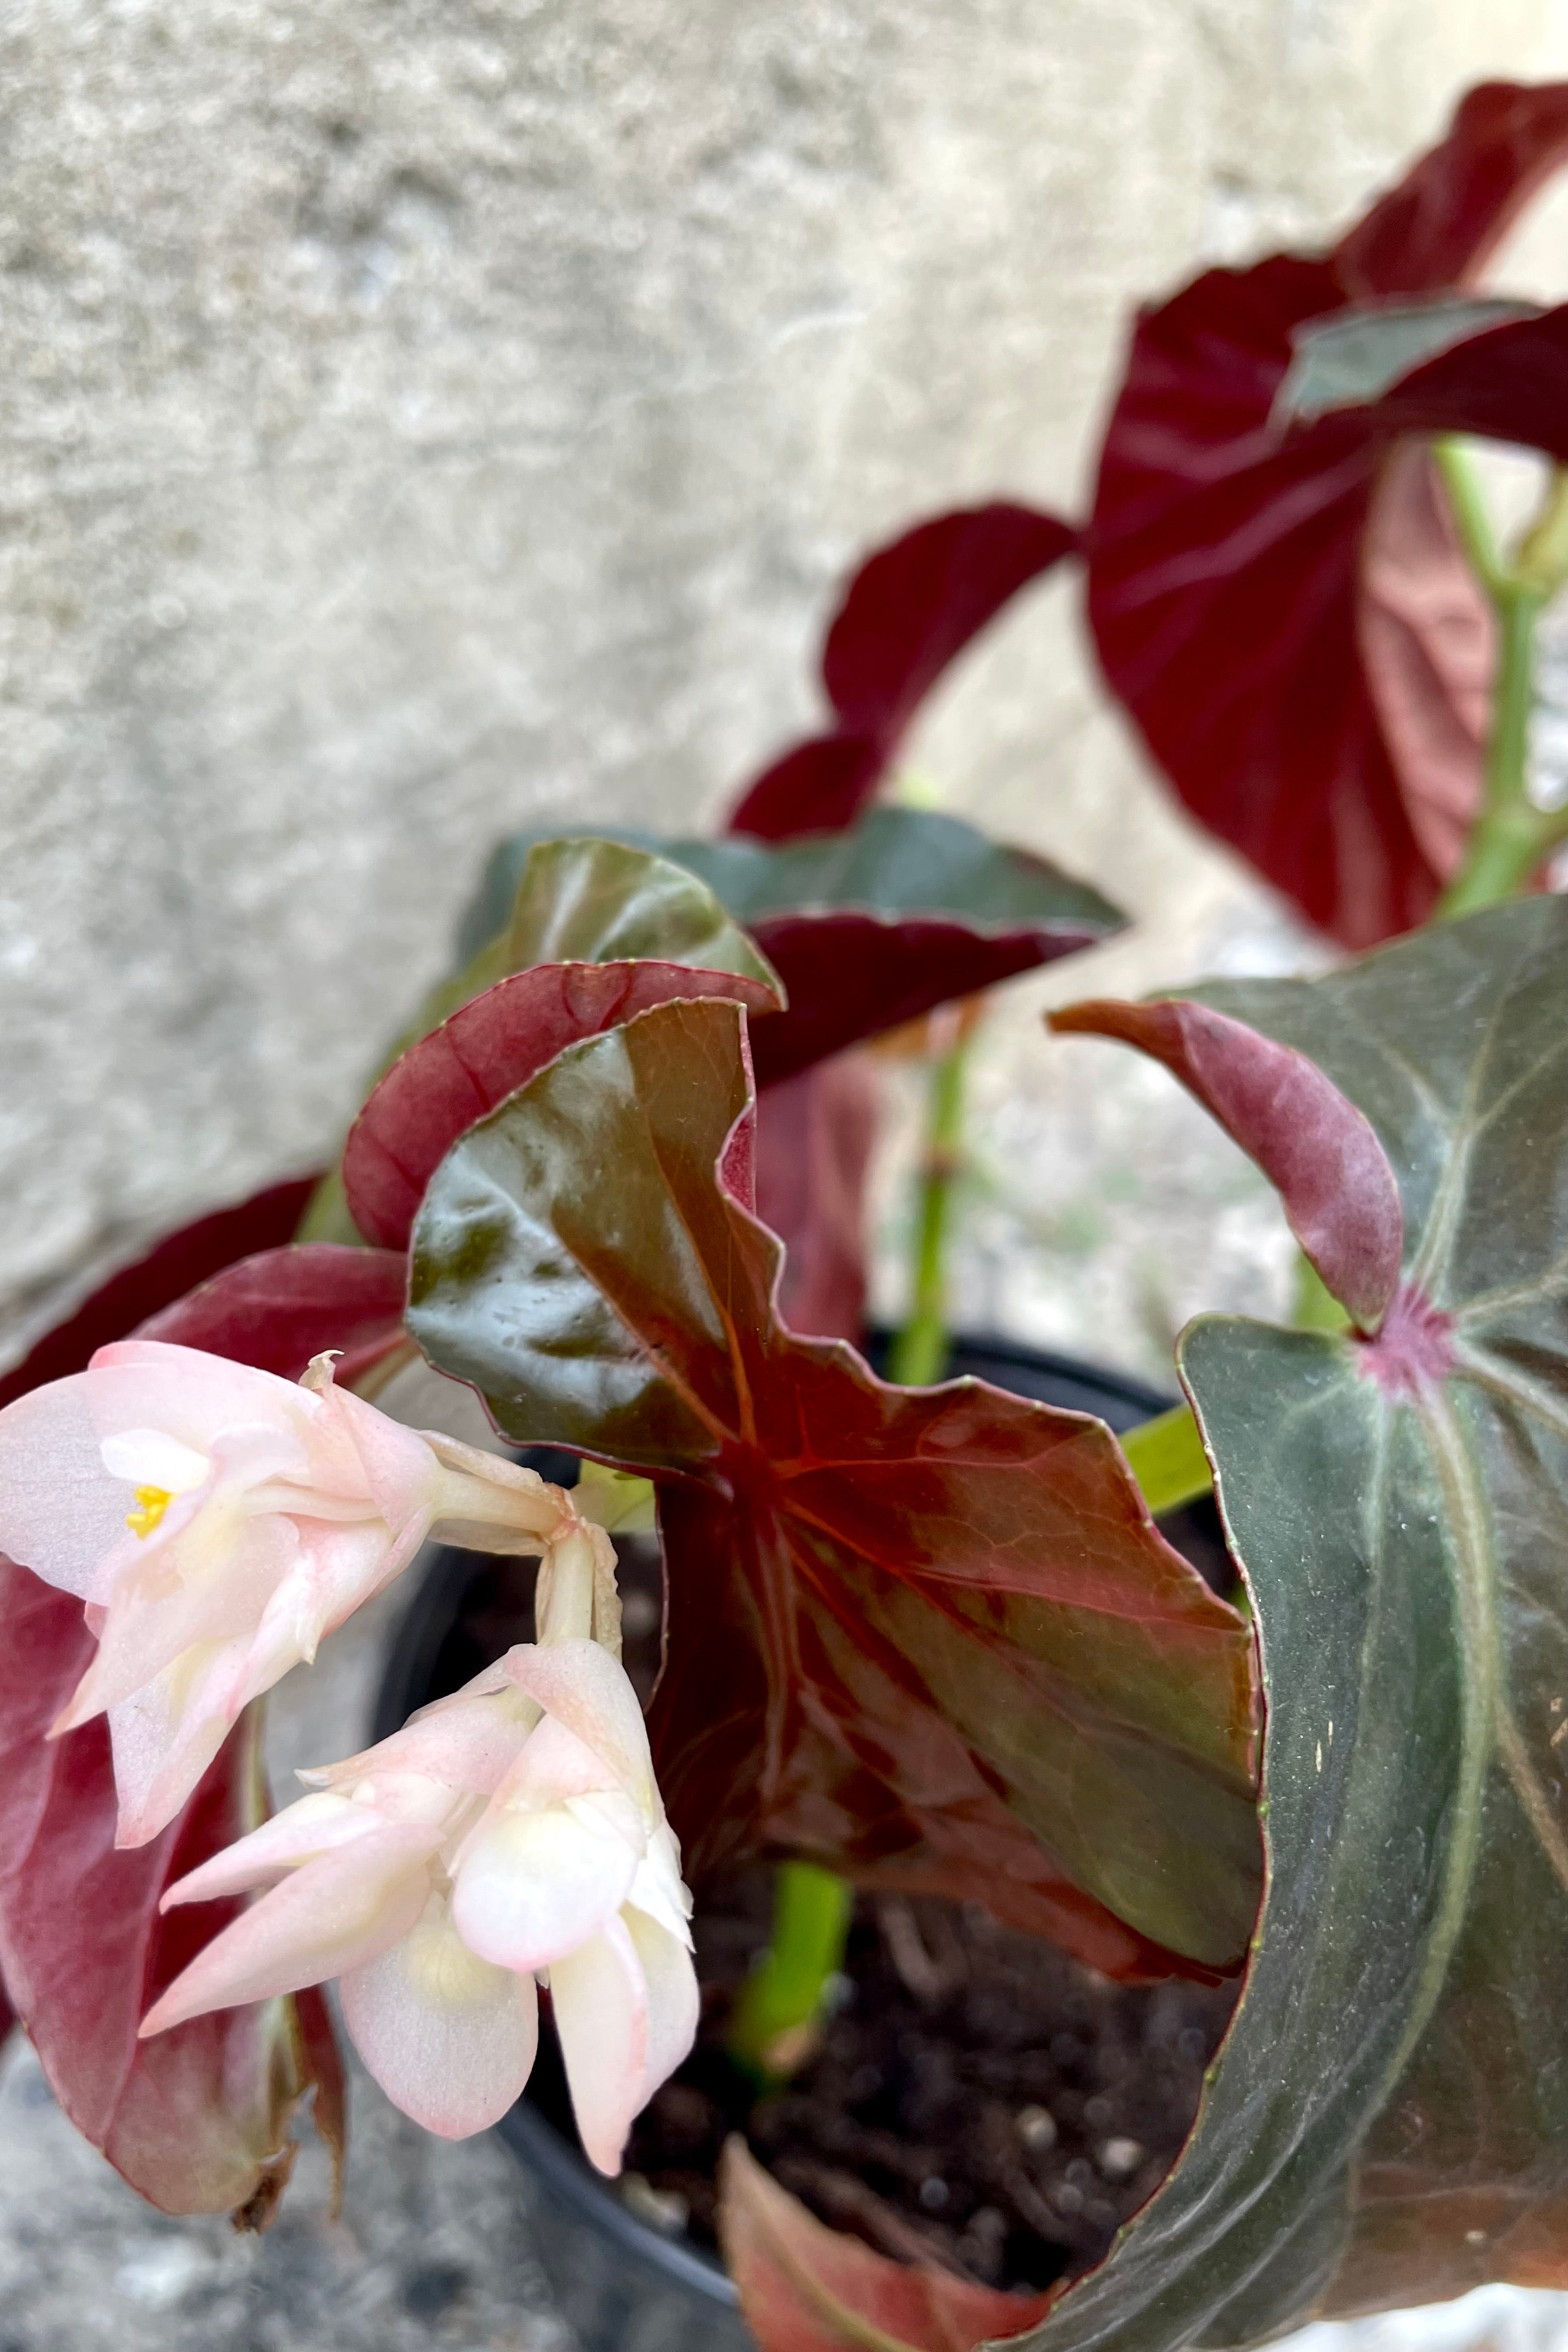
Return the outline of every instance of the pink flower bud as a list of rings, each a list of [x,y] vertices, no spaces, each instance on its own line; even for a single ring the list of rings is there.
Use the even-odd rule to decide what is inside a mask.
[[[658,1794],[640,1707],[620,1664],[590,1638],[566,1638],[517,1648],[453,1696],[426,1708],[391,1739],[342,1763],[306,1775],[315,1790],[169,1891],[165,1905],[265,1886],[270,1890],[216,1937],[153,2006],[141,2031],[149,2034],[212,2010],[338,1977],[346,2028],[371,2072],[403,2111],[443,2137],[462,2137],[493,2123],[523,2090],[536,2044],[536,1978],[548,1982],[583,2144],[600,2170],[616,2173],[632,2118],[689,2050],[697,2031],[698,1994],[678,1852]]]
[[[47,1581],[81,1596],[100,1643],[94,1661],[54,1727],[58,1734],[107,1711],[120,1800],[119,1844],[144,1844],[179,1811],[247,1703],[315,1653],[321,1638],[403,1570],[433,1527],[495,1549],[537,1549],[574,1517],[564,1497],[530,1473],[436,1436],[412,1433],[332,1382],[328,1360],[319,1358],[301,1385],[185,1347],[133,1339],[100,1349],[86,1371],[34,1391],[0,1412],[0,1549]]]

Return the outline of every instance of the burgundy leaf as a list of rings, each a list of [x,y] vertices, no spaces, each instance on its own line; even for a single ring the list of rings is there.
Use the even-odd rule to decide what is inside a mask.
[[[752,1046],[759,1086],[769,1088],[868,1036],[893,1029],[942,1004],[974,994],[1043,963],[1096,944],[1106,929],[1085,921],[1022,922],[988,929],[960,917],[894,918],[848,911],[759,919],[752,932],[789,992],[789,1010],[756,1029]]]
[[[1329,1289],[1363,1328],[1375,1330],[1390,1304],[1398,1280],[1403,1243],[1403,1212],[1394,1171],[1369,1120],[1307,1056],[1195,1002],[1171,1000],[1140,1004],[1101,1000],[1080,1003],[1047,1016],[1052,1029],[1118,1037],[1166,1064],[1274,1182],[1300,1245]]]
[[[833,1059],[761,1095],[756,1110],[756,1204],[758,1214],[786,1245],[778,1304],[780,1315],[792,1329],[818,1336],[858,1339],[864,1325],[866,1295],[866,1186],[878,1126],[878,1075],[868,1055],[851,1055]]]
[[[84,1369],[96,1349],[126,1335],[161,1309],[240,1257],[289,1243],[319,1179],[309,1177],[274,1185],[238,1204],[205,1216],[161,1239],[145,1256],[115,1273],[66,1320],[39,1339],[28,1355],[0,1380],[0,1408],[39,1385]]]
[[[239,1906],[235,1903],[158,1916],[165,1886],[256,1824],[261,1811],[255,1720],[242,1723],[180,1813],[153,1843],[132,1851],[114,1848],[116,1804],[107,1726],[101,1717],[54,1742],[45,1735],[89,1663],[93,1646],[79,1601],[0,1559],[0,1614],[7,1632],[0,1651],[0,1963],[10,1995],[58,2100],[73,2123],[146,2199],[171,2212],[233,2210],[246,2227],[269,2221],[293,2160],[287,2120],[312,2082],[319,2085],[323,2128],[341,2132],[342,2086],[330,2034],[318,2008],[303,2032],[289,2002],[220,2011],[141,2043],[136,2030],[150,2003]]]
[[[1462,102],[1447,140],[1325,257],[1273,257],[1245,271],[1212,270],[1140,319],[1102,452],[1089,546],[1089,615],[1105,675],[1183,800],[1311,917],[1351,944],[1364,944],[1423,920],[1440,886],[1410,807],[1450,788],[1395,761],[1362,656],[1363,554],[1373,502],[1393,434],[1468,429],[1555,448],[1563,434],[1559,331],[1543,320],[1497,329],[1417,368],[1380,402],[1282,436],[1270,420],[1298,329],[1358,304],[1469,284],[1528,194],[1568,153],[1568,84],[1528,89],[1493,84]]]
[[[523,1442],[558,1443],[658,1477],[668,1582],[665,1666],[649,1717],[660,1783],[693,1874],[760,1855],[803,1854],[864,1881],[973,1899],[1118,1976],[1231,1968],[1246,1948],[1258,1895],[1250,1638],[1238,1619],[1160,1538],[1110,1434],[1100,1423],[963,1381],[922,1391],[882,1383],[844,1342],[796,1337],[777,1316],[780,1244],[750,1213],[751,1087],[742,1009],[714,1001],[673,1003],[565,1051],[451,1148],[426,1192],[414,1243],[408,1328],[437,1368],[479,1387],[502,1432]]]
[[[921,701],[951,662],[1021,589],[1076,549],[1077,534],[1059,520],[1017,504],[998,502],[943,515],[920,524],[867,559],[854,577],[826,636],[822,663],[823,682],[838,724],[832,733],[809,740],[771,765],[742,794],[731,818],[731,830],[774,839],[846,826],[870,798]]]
[[[406,1265],[402,1253],[310,1243],[268,1251],[233,1265],[137,1327],[136,1336],[199,1349],[296,1381],[314,1356],[330,1349],[341,1352],[335,1374],[348,1385],[402,1342]]]
[[[764,2170],[737,2135],[726,2146],[721,2169],[719,2226],[726,2263],[740,2295],[743,2315],[763,2352],[966,2352],[989,2339],[1006,2338],[1043,2318],[1053,2295],[1017,2296],[970,2283],[926,2263],[901,2264],[821,2222]]]
[[[775,991],[742,975],[653,961],[542,964],[515,973],[480,993],[409,1048],[378,1084],[353,1127],[343,1153],[342,1172],[351,1213],[367,1240],[405,1250],[426,1184],[451,1142],[568,1045],[677,997],[726,996],[764,1013],[779,1003]]]

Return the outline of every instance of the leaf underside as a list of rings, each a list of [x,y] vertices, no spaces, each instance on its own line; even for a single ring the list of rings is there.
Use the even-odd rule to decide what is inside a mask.
[[[1183,1339],[1181,1365],[1212,1456],[1226,1525],[1255,1595],[1268,1698],[1264,1773],[1268,1891],[1242,1998],[1188,2150],[1100,2271],[1067,2296],[1029,2342],[1041,2352],[1244,2344],[1312,2317],[1432,2301],[1492,2280],[1568,2286],[1568,906],[1540,898],[1440,928],[1318,982],[1229,984],[1202,992],[1217,1011],[1310,1056],[1373,1124],[1400,1181],[1405,1225],[1405,1282],[1375,1340],[1204,1318]]]
[[[967,1381],[921,1392],[881,1384],[847,1345],[795,1338],[773,1311],[780,1245],[749,1212],[752,1128],[742,1013],[715,1001],[670,1004],[566,1053],[451,1149],[431,1183],[414,1234],[409,1327],[433,1363],[481,1389],[503,1431],[522,1442],[559,1443],[662,1479],[660,1511],[668,1580],[666,1665],[650,1718],[662,1789],[694,1872],[751,1853],[801,1853],[868,1880],[970,1896],[1119,1975],[1228,1966],[1245,1943],[1257,1900],[1248,1636],[1239,1620],[1158,1537],[1108,1431]]]
[[[1437,632],[1410,576],[1393,624],[1363,561],[1397,434],[1473,431],[1552,448],[1564,433],[1562,326],[1546,320],[1503,325],[1409,372],[1374,404],[1283,433],[1273,413],[1304,327],[1467,286],[1538,183],[1568,154],[1568,84],[1529,89],[1494,83],[1468,93],[1445,139],[1325,257],[1274,256],[1245,270],[1211,270],[1140,319],[1102,452],[1089,547],[1089,611],[1104,673],[1177,792],[1200,820],[1348,946],[1365,946],[1425,919],[1479,798],[1482,751],[1443,654],[1457,614],[1490,664],[1490,629],[1483,594],[1433,535],[1403,539],[1406,574],[1413,556],[1436,563],[1447,614]]]

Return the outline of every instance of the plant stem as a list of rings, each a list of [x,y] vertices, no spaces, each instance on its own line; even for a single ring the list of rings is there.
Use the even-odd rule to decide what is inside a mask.
[[[769,1947],[742,1988],[729,2028],[729,2054],[749,2073],[765,2082],[784,2078],[803,2063],[814,2048],[828,1982],[841,1970],[854,1894],[847,1881],[810,1863],[787,1863],[776,1872],[774,1921]]]
[[[1121,1444],[1152,1514],[1157,1517],[1211,1492],[1212,1475],[1193,1414],[1188,1407],[1181,1404],[1124,1433]]]
[[[1435,450],[1466,552],[1496,612],[1499,627],[1499,659],[1486,762],[1483,803],[1460,867],[1438,903],[1436,917],[1446,919],[1502,902],[1525,887],[1568,827],[1565,813],[1541,811],[1529,793],[1529,730],[1533,702],[1537,621],[1542,610],[1568,577],[1568,469],[1554,467],[1539,515],[1509,562],[1500,558],[1469,459],[1460,445],[1445,440]]]
[[[1530,803],[1527,787],[1529,726],[1532,704],[1536,624],[1547,593],[1532,583],[1511,581],[1500,584],[1495,599],[1500,627],[1499,663],[1486,766],[1485,797],[1462,864],[1439,902],[1437,917],[1446,919],[1495,904],[1510,897],[1529,880],[1551,845],[1554,829],[1552,820]]]
[[[931,1070],[925,1145],[918,1182],[910,1300],[908,1318],[895,1339],[889,1355],[889,1376],[895,1383],[919,1387],[941,1379],[948,1354],[946,1260],[955,1186],[963,1170],[963,1130],[968,1031],[961,1007],[956,1016],[949,1014],[949,1041],[939,1053]]]

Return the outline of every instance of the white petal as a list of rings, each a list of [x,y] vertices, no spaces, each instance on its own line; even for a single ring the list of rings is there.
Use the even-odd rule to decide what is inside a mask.
[[[119,1809],[115,1842],[120,1848],[140,1847],[157,1834],[181,1809],[216,1755],[238,1714],[230,1717],[221,1699],[244,1653],[238,1644],[216,1644],[208,1654],[193,1652],[132,1697],[108,1710]],[[192,1708],[186,1676],[195,1664],[206,1692],[216,1694],[209,1706]]]
[[[664,1927],[685,1948],[690,1950],[692,1939],[689,1924],[692,1900],[679,1875],[677,1843],[668,1829],[662,1825],[649,1842],[626,1901]]]
[[[81,1373],[33,1391],[0,1411],[0,1551],[57,1587],[94,1601],[104,1598],[105,1565],[128,1540],[126,1487],[105,1470],[89,1394],[89,1375]]]
[[[579,2133],[589,2158],[602,2173],[617,2174],[630,2125],[641,2106],[649,2055],[647,1984],[638,1954],[625,1923],[617,1915],[604,1932],[551,1968],[550,1983],[553,2012]]]
[[[387,1833],[308,1863],[258,1899],[208,1944],[150,2011],[140,2030],[143,2037],[214,2011],[299,1990],[361,1967],[405,1936],[424,1911],[429,1889],[427,1851],[422,1843],[394,1832]]]
[[[278,1433],[289,1457],[303,1470],[307,1463],[306,1440],[316,1402],[289,1381],[207,1352],[165,1342],[131,1339],[98,1349],[83,1379],[88,1382],[100,1439],[127,1429],[156,1427],[200,1454],[209,1454],[220,1435],[247,1427],[269,1427]]]
[[[401,1730],[374,1747],[340,1762],[300,1772],[309,1785],[340,1787],[391,1774],[416,1773],[444,1782],[452,1789],[489,1796],[499,1787],[519,1755],[532,1727],[530,1717],[521,1711],[529,1704],[504,1684],[499,1693],[473,1695],[473,1685],[421,1709]]]
[[[537,1995],[533,1979],[492,1966],[468,1950],[455,1931],[444,1903],[434,1895],[411,1932],[371,1962],[343,1976],[340,1989],[346,2028],[368,2070],[396,2105],[426,2128],[448,2139],[465,2137],[495,2124],[521,2094],[532,2066],[537,2042]]]
[[[521,1812],[493,1802],[458,1857],[455,1872],[454,1917],[468,1947],[500,1967],[530,1970],[544,1968],[603,1928],[619,1909],[631,1887],[642,1845],[634,1811],[626,1822],[583,1822],[560,1807]]]
[[[629,1905],[621,1915],[642,1967],[647,1988],[648,2025],[646,2063],[637,2111],[640,2109],[689,2053],[696,2038],[700,2014],[700,1993],[694,1964],[688,1948],[690,1937],[672,1935],[657,1921]]]
[[[160,1430],[145,1427],[111,1433],[101,1441],[100,1454],[105,1468],[113,1476],[138,1486],[152,1486],[176,1496],[204,1484],[209,1473],[210,1458]]]
[[[601,1644],[588,1640],[570,1640],[542,1647],[519,1644],[501,1661],[514,1683],[536,1699],[550,1717],[566,1727],[604,1759],[616,1778],[653,1815],[657,1811],[651,1759],[641,1707],[623,1667]]]

